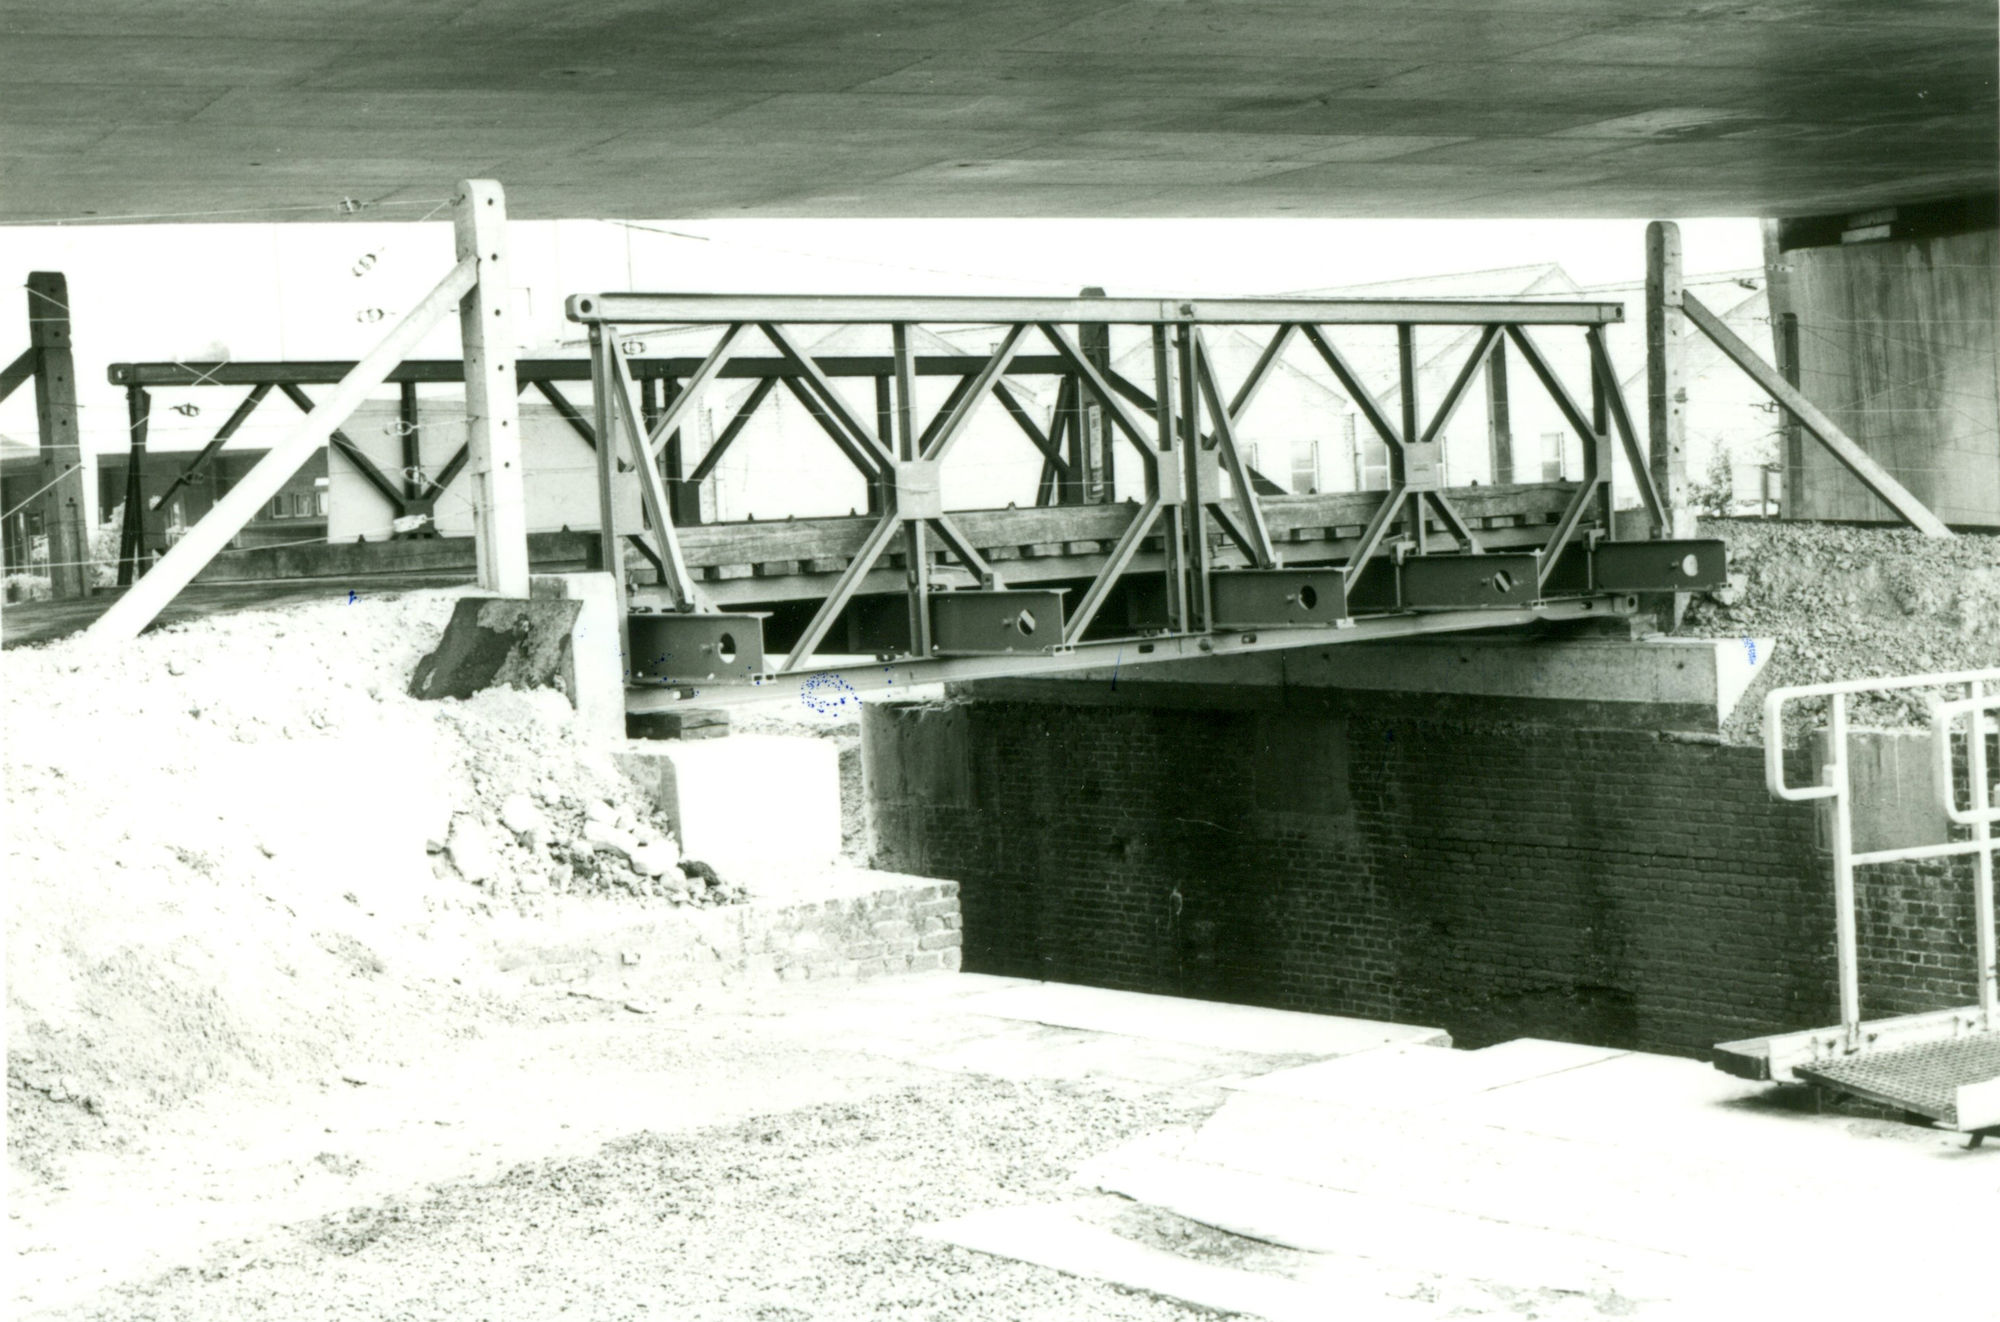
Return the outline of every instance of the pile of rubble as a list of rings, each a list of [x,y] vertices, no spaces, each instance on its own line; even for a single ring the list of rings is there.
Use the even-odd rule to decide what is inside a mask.
[[[2000,665],[2000,536],[1968,532],[1949,539],[1931,539],[1908,529],[1749,520],[1704,521],[1699,533],[1728,542],[1733,587],[1727,592],[1693,598],[1681,631],[1686,636],[1769,638],[1775,645],[1756,689],[1883,676],[1957,671]],[[1919,725],[1928,719],[1920,698],[1863,701],[1854,713],[1859,724]],[[1741,707],[1726,733],[1756,740],[1759,717],[1754,700]]]
[[[655,815],[597,797],[568,793],[547,777],[531,789],[506,793],[490,816],[477,811],[453,812],[447,826],[428,835],[425,848],[439,859],[436,867],[496,894],[619,892],[661,898],[676,904],[712,905],[743,902],[746,894],[740,885],[723,881],[709,864],[683,859],[668,826]]]
[[[492,915],[552,913],[578,905],[709,906],[743,901],[743,889],[680,853],[651,796],[617,767],[612,751],[580,737],[569,701],[556,691],[490,690],[462,700],[419,701],[405,692],[417,660],[436,645],[460,589],[377,596],[339,591],[318,602],[221,615],[161,629],[108,652],[76,640],[0,652],[0,693],[9,865],[6,914],[9,1153],[17,1169],[140,1131],[147,1115],[218,1088],[264,1088],[275,1080],[335,1076],[344,1064],[417,1052],[430,1036],[462,1036],[490,1013],[510,1014],[488,977],[486,924]]]

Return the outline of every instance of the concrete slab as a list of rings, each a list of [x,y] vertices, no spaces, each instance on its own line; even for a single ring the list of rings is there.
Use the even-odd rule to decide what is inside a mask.
[[[839,851],[841,838],[838,751],[832,742],[818,738],[740,733],[727,738],[701,741],[627,742],[618,756],[619,766],[654,793],[671,822],[684,856],[712,863],[726,876],[751,875],[764,879],[788,869],[830,870]]]
[[[1449,1035],[1438,1029],[1055,983],[1036,983],[1000,991],[967,1002],[964,1008],[975,1013],[1106,1033],[1271,1054],[1343,1056],[1387,1045],[1448,1046]]]
[[[1550,1289],[1579,1294],[1602,1292],[1642,1299],[1666,1297],[1686,1271],[1686,1261],[1674,1255],[1619,1245],[1580,1235],[1548,1232],[1446,1209],[1390,1203],[1366,1195],[1178,1159],[1168,1154],[1123,1150],[1079,1177],[1090,1185],[1241,1236],[1309,1252],[1361,1258],[1407,1269],[1439,1271],[1445,1245],[1452,1274],[1526,1290]]]
[[[942,1050],[911,1048],[891,1053],[925,1067],[1011,1079],[1117,1080],[1158,1088],[1213,1084],[1273,1065],[1271,1056],[1216,1047],[1070,1029],[1027,1022],[1000,1022],[989,1031],[968,1033]]]
[[[1194,1261],[1120,1237],[1054,1207],[1017,1207],[986,1210],[918,1231],[921,1236],[1166,1297],[1225,1314],[1246,1314],[1285,1322],[1326,1319],[1339,1304],[1358,1305],[1362,1300],[1329,1298],[1326,1291],[1256,1273]],[[1418,1305],[1385,1300],[1371,1293],[1366,1299],[1370,1318],[1428,1317],[1431,1310]]]
[[[1409,1114],[1256,1092],[1237,1092],[1177,1151],[1139,1150],[1133,1165],[1168,1157],[1253,1175],[1275,1198],[1289,1180],[1376,1202],[1385,1225],[1418,1208],[1531,1230],[1557,1246],[1587,1239],[1599,1266],[1617,1249],[1620,1290],[1630,1296],[1658,1284],[1623,1274],[1658,1255],[1685,1264],[1679,1280],[1669,1280],[1675,1316],[1747,1315],[1755,1307],[1799,1309],[1807,1298],[1843,1317],[1867,1310],[1958,1307],[1990,1294],[1983,1270],[1990,1224],[1982,1211],[2000,1191],[2000,1161],[1977,1167],[1978,1153],[1941,1148],[1920,1129],[1895,1130],[1901,1142],[1858,1143],[1847,1120],[1755,1108],[1698,1062],[1631,1053],[1477,1094],[1451,1107]],[[1829,1273],[1774,1271],[1774,1264],[1807,1264],[1866,1227],[1868,1266]],[[1457,1239],[1439,1242],[1437,1261],[1454,1263]],[[1890,1214],[1886,1209],[1926,1209],[1923,1215]]]
[[[1601,1061],[1621,1053],[1560,1043],[1524,1039],[1518,1049],[1506,1052],[1495,1048],[1466,1052],[1405,1045],[1390,1046],[1250,1078],[1232,1086],[1242,1090],[1390,1112],[1424,1110],[1540,1076]]]

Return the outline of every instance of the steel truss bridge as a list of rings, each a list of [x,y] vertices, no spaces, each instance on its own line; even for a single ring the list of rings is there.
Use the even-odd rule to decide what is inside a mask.
[[[845,690],[1628,614],[1642,593],[1707,590],[1727,583],[1721,542],[1665,538],[1666,516],[1604,342],[1603,326],[1623,318],[1618,303],[1397,300],[1187,300],[744,296],[611,293],[572,296],[567,313],[589,330],[590,359],[519,360],[515,388],[539,392],[595,454],[600,510],[597,559],[624,591],[631,679],[675,690],[831,686]],[[798,401],[867,486],[867,515],[701,524],[699,488],[777,390]],[[1246,463],[1253,403],[1289,347],[1322,369],[1388,451],[1388,490],[1289,496]],[[1441,459],[1443,430],[1503,344],[1510,344],[1584,444],[1580,482],[1449,488]],[[940,475],[978,409],[1001,409],[1043,460],[1035,507],[947,510]],[[114,364],[140,418],[149,387],[248,385],[252,390],[189,470],[204,463],[274,389],[310,408],[304,387],[341,380],[351,363]],[[464,379],[459,361],[408,361],[388,373],[402,391],[406,469],[392,476],[336,431],[333,443],[399,515],[426,513],[467,462],[463,450],[432,477],[417,466],[416,385]],[[1469,333],[1472,346],[1434,406],[1419,408],[1416,328],[1453,327]],[[1397,385],[1378,398],[1337,343],[1343,327],[1391,327],[1396,338]],[[757,382],[702,456],[684,454],[682,432],[712,386],[730,379]],[[1591,365],[1587,403],[1568,391],[1534,336],[1580,333]],[[1623,447],[1651,536],[1620,541],[1613,517],[1613,445]],[[916,327],[989,326],[998,343],[990,354],[915,352]],[[887,352],[814,356],[797,339],[801,327],[868,327]],[[713,346],[701,357],[644,357],[633,337],[655,327],[707,328]],[[1220,326],[1258,336],[1263,348],[1242,381],[1224,381],[1208,338]],[[1134,382],[1111,365],[1112,329],[1151,342],[1151,379]],[[1114,439],[1143,475],[1143,496],[1113,504],[1107,496]],[[1042,425],[1007,383],[1037,376],[1057,381],[1053,423]],[[925,418],[916,400],[919,376],[952,380],[946,399]],[[622,483],[638,485],[643,526],[617,526]],[[874,409],[858,410],[836,381],[870,381]],[[560,385],[589,380],[589,419]]]

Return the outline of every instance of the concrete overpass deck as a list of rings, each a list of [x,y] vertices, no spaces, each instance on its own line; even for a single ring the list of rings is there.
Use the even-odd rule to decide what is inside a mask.
[[[1980,0],[1801,0],[1660,5],[1649,0],[1462,0],[1151,4],[1096,0],[999,0],[983,5],[694,0],[642,11],[575,0],[335,0],[305,8],[190,0],[90,0],[10,12],[0,61],[11,180],[0,205],[3,220],[335,219],[361,208],[393,220],[422,217],[457,178],[485,174],[505,181],[516,217],[927,216],[1188,216],[1801,215],[1990,191],[1994,178],[1996,10]]]

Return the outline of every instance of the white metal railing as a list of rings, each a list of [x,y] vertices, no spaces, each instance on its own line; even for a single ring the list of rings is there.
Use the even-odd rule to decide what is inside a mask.
[[[1862,1043],[1854,869],[1862,865],[1969,855],[1975,858],[1975,910],[1979,1008],[1985,1030],[2000,1029],[2000,957],[1996,957],[1994,890],[1994,823],[2000,820],[2000,809],[1990,801],[1985,737],[1988,713],[2000,714],[2000,668],[1776,688],[1765,697],[1764,712],[1766,782],[1773,794],[1786,801],[1828,800],[1835,889],[1837,958],[1844,1050],[1854,1053]],[[1938,778],[1948,820],[1971,828],[1970,838],[1952,842],[1856,852],[1853,847],[1852,789],[1848,761],[1847,698],[1852,695],[1964,686],[1967,697],[1952,701],[1932,700],[1931,735],[1943,774]],[[1816,697],[1829,698],[1827,760],[1820,785],[1792,786],[1785,779],[1784,707],[1790,702]],[[1960,721],[1968,721],[1967,765],[1970,808],[1959,810],[1955,764],[1951,756],[1951,732]]]

